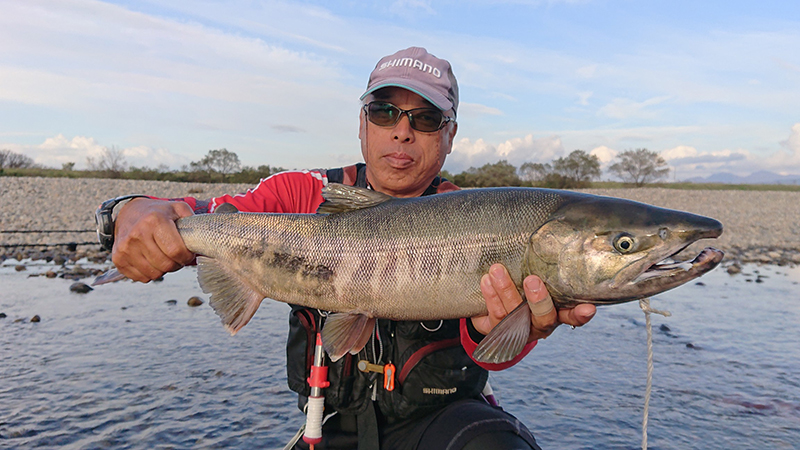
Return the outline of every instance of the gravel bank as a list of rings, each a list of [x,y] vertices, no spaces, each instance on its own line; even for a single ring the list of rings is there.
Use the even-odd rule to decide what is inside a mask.
[[[726,262],[755,262],[786,265],[800,263],[800,192],[680,190],[654,188],[626,189],[586,190],[591,193],[631,199],[659,206],[688,211],[716,218],[725,225],[725,233],[714,243],[694,244],[698,249],[705,245],[712,245],[726,251]],[[206,198],[223,194],[242,192],[252,186],[239,184],[215,184],[130,180],[48,178],[19,177],[0,177],[0,230],[94,230],[94,210],[103,200],[120,195],[138,193],[170,198],[188,196]],[[93,242],[97,239],[93,232],[57,234],[0,234],[0,244],[44,244],[68,242]],[[0,248],[0,258],[32,255],[43,249],[27,247]],[[97,251],[98,246],[78,246],[78,252]]]

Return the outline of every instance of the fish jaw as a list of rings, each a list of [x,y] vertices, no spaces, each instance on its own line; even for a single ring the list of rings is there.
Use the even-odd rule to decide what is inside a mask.
[[[558,307],[571,307],[581,303],[612,304],[627,302],[655,295],[686,283],[703,275],[717,266],[725,255],[720,251],[709,246],[695,257],[682,262],[675,262],[681,252],[697,240],[718,237],[722,232],[722,224],[714,219],[684,212],[664,209],[625,200],[598,197],[590,201],[570,205],[532,235],[526,262],[529,271],[541,277]],[[627,249],[621,248],[620,242],[626,243]]]

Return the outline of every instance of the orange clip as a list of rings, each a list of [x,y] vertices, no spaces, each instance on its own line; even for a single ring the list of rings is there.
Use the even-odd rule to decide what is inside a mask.
[[[395,367],[392,363],[389,363],[384,366],[384,388],[388,391],[393,391],[395,387],[394,381]]]

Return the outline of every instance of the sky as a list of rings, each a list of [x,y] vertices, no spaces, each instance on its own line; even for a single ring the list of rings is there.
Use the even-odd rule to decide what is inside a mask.
[[[245,166],[271,165],[291,169],[336,167],[361,161],[358,133],[359,98],[378,59],[406,47],[419,46],[451,62],[461,90],[457,137],[444,168],[454,173],[504,159],[517,167],[525,162],[549,162],[578,149],[597,155],[606,168],[621,151],[642,148],[658,152],[671,166],[670,181],[722,172],[745,175],[761,170],[800,175],[800,2],[772,1],[483,0],[309,1],[192,1],[0,0],[0,148],[27,155],[49,168],[72,162],[81,169],[107,147],[122,151],[129,166],[177,169],[201,158],[211,149],[225,148],[237,154]]]

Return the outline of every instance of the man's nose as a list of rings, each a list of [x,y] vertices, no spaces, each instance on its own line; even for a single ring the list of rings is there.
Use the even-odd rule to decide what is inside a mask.
[[[393,140],[404,142],[409,142],[413,141],[414,137],[414,131],[410,124],[410,120],[407,114],[403,113],[395,125],[393,129]]]

